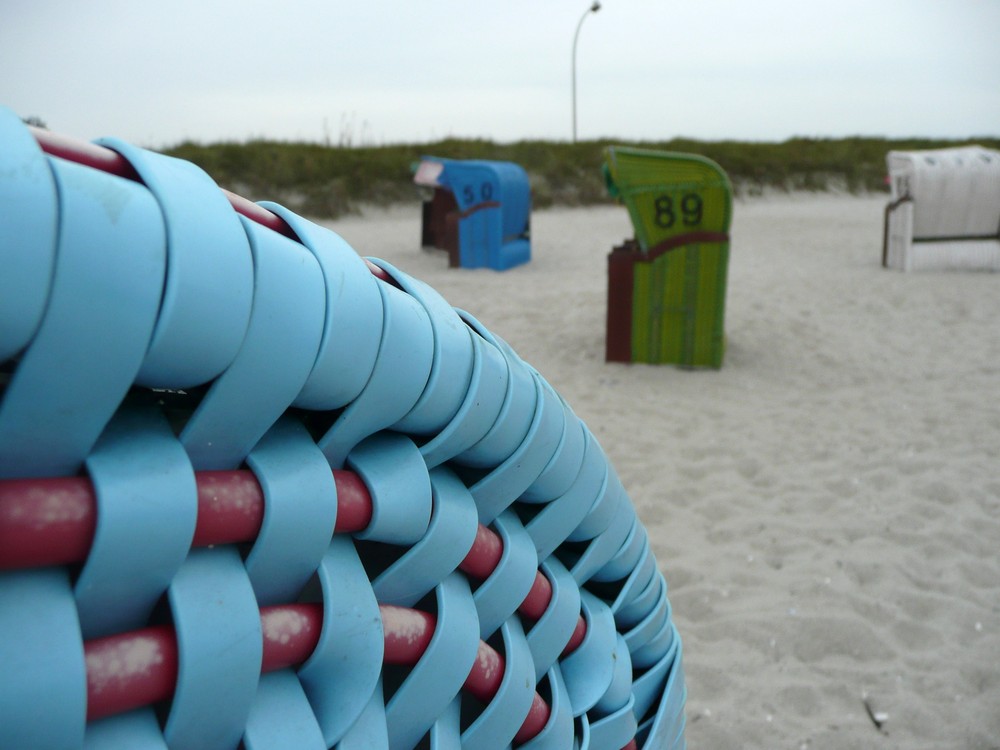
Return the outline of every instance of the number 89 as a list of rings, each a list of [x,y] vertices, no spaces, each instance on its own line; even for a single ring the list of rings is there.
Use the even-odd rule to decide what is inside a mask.
[[[697,193],[686,193],[681,196],[680,205],[682,222],[684,226],[691,227],[700,224],[703,217],[703,200]],[[655,214],[653,219],[660,228],[670,228],[674,226],[676,219],[673,199],[668,195],[661,195],[654,199]]]

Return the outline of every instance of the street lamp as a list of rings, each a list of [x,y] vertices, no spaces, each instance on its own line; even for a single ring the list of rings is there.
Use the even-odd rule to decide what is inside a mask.
[[[581,17],[576,28],[573,42],[572,55],[572,105],[573,131],[573,142],[575,143],[577,139],[576,96],[576,56],[577,42],[582,25],[587,16],[591,13],[595,13],[600,10],[601,6],[599,1],[595,0],[592,4]]]

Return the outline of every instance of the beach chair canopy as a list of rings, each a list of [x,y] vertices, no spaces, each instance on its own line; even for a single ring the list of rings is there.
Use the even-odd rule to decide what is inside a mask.
[[[603,169],[609,194],[622,201],[627,208],[641,249],[647,252],[663,241],[700,231],[728,233],[731,220],[731,187],[726,173],[713,161],[700,155],[613,146],[606,150]]]

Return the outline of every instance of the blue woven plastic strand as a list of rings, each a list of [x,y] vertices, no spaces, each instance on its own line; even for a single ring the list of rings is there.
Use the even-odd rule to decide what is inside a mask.
[[[438,716],[429,733],[430,750],[461,750],[461,728],[460,724],[461,714],[461,697],[456,697]]]
[[[325,316],[322,340],[312,371],[295,401],[296,406],[313,409],[334,409],[342,407],[354,400],[362,391],[369,379],[375,366],[383,324],[383,302],[378,283],[363,260],[340,236],[297,215],[281,205],[271,202],[261,202],[261,206],[275,213],[289,225],[300,241],[316,258],[322,271],[326,292]]]
[[[85,462],[98,500],[98,523],[91,551],[74,587],[83,636],[92,638],[144,627],[156,602],[170,584],[188,554],[197,519],[197,491],[193,469],[161,412],[148,406],[120,409]]]
[[[16,115],[5,107],[0,108],[0,169],[5,178],[0,183],[0,255],[3,259],[3,271],[0,275],[0,362],[12,357],[26,346],[40,323],[48,296],[56,251],[56,239],[58,224],[58,208],[55,184],[46,158],[38,145]]]
[[[529,649],[520,621],[516,618],[510,618],[500,627],[506,663],[502,683],[493,699],[462,735],[463,747],[479,750],[501,750],[509,745],[529,712],[534,696],[534,670]]]
[[[614,713],[627,705],[632,698],[633,666],[625,640],[619,632],[616,639],[616,656],[611,684],[592,709],[592,713],[598,716],[602,716]],[[626,743],[622,743],[619,748]]]
[[[627,499],[619,477],[614,469],[606,460],[601,450],[601,456],[607,469],[600,494],[583,519],[574,530],[567,535],[567,540],[572,542],[587,541],[595,538],[607,530]]]
[[[265,515],[260,532],[244,563],[259,604],[270,605],[295,600],[317,568],[329,545],[336,521],[337,509],[337,493],[334,478],[322,454],[302,424],[290,417],[284,417],[273,426],[247,458],[247,463],[254,472],[265,496]]]
[[[329,462],[335,468],[342,467],[347,456],[355,446],[367,437],[393,425],[413,408],[423,391],[430,373],[433,355],[433,334],[429,318],[423,307],[409,295],[384,282],[379,282],[378,286],[383,299],[384,316],[378,357],[372,375],[361,394],[341,412],[332,426],[318,442]]]
[[[535,384],[532,371],[497,338],[482,328],[479,333],[496,347],[507,362],[509,375],[503,404],[496,420],[484,437],[469,449],[454,458],[460,464],[480,468],[494,467],[506,460],[521,446],[534,420],[537,408],[538,389]]]
[[[578,526],[602,496],[607,484],[608,469],[603,453],[592,435],[586,430],[583,465],[570,487],[563,495],[551,501],[533,518],[526,524],[526,529],[534,541],[539,560],[547,559],[566,539],[569,533]]]
[[[389,750],[389,744],[381,680],[379,680],[367,703],[347,732],[339,742],[333,746],[337,750]]]
[[[683,733],[685,720],[683,708],[686,696],[681,645],[678,638],[676,652],[670,660],[670,671],[663,689],[654,717],[649,722],[648,730],[643,732],[644,747],[654,748],[667,747],[678,747],[683,745]]]
[[[321,562],[318,572],[323,598],[323,627],[319,641],[311,656],[297,672],[309,699],[328,746],[340,741],[365,709],[380,678],[384,648],[384,636],[378,604],[353,543],[349,538],[334,537]]]
[[[123,155],[158,201],[166,227],[168,261],[163,297],[155,331],[137,378],[138,383],[153,387],[181,389],[199,385],[213,379],[229,366],[239,349],[247,328],[253,292],[253,263],[247,237],[236,215],[214,181],[200,168],[189,162],[136,147],[119,139],[107,138],[96,142]]]
[[[641,523],[637,522],[633,526],[622,546],[609,561],[592,576],[592,580],[602,582],[611,582],[625,579],[639,564],[643,555],[649,549],[647,532]]]
[[[589,542],[583,554],[570,567],[571,572],[578,583],[583,584],[591,579],[595,572],[603,568],[622,546],[638,520],[630,504],[622,503],[619,511],[606,530]]]
[[[559,496],[570,486],[580,467],[579,459],[566,453],[567,462],[562,460],[561,451],[566,445],[566,433],[578,424],[576,417],[566,408],[564,403],[541,375],[534,371],[533,375],[539,388],[536,409],[544,412],[544,420],[539,424],[538,433],[534,437],[530,450],[546,460],[530,484],[517,497],[524,502],[546,502]]]
[[[435,436],[422,445],[420,451],[430,469],[466,451],[480,441],[495,424],[503,405],[510,375],[507,362],[499,349],[481,336],[470,325],[470,336],[473,347],[473,367],[466,396],[452,420]]]
[[[426,310],[432,327],[434,347],[431,369],[423,392],[411,411],[394,425],[393,429],[419,435],[435,434],[447,425],[459,409],[469,389],[473,365],[472,334],[453,308],[430,286],[409,276],[385,261],[373,259],[373,264],[383,269],[406,292],[415,298]]]
[[[231,365],[212,385],[179,436],[197,469],[230,469],[238,467],[264,434],[295,400],[313,367],[323,331],[325,292],[319,266],[311,254],[300,245],[241,216],[253,251],[255,278],[253,306],[248,328],[240,349]]]
[[[243,740],[244,750],[276,750],[280,748],[299,750],[326,750],[327,746],[310,705],[293,670],[282,670],[261,677],[254,702],[248,718]]]
[[[493,572],[476,590],[474,596],[480,623],[480,636],[485,639],[513,614],[532,588],[537,572],[538,564],[531,541],[516,515],[509,511],[502,514],[493,524],[503,543],[503,553],[499,563]]]
[[[568,643],[576,627],[580,613],[581,600],[580,591],[569,572],[554,556],[546,561],[540,566],[552,588],[552,598],[548,607],[542,617],[535,623],[527,634],[527,639],[535,666],[536,681],[540,679],[556,662]]]
[[[67,573],[58,569],[41,569],[0,574],[0,665],[0,747],[22,750],[45,750],[80,747],[83,741],[86,710],[86,678],[83,645]]]
[[[649,583],[634,599],[615,613],[616,622],[621,630],[629,630],[640,622],[652,612],[666,594],[666,584],[662,574],[656,571]]]
[[[635,600],[650,583],[657,570],[655,557],[652,553],[648,537],[645,542],[640,561],[629,573],[626,579],[621,584],[621,588],[610,606],[615,616],[616,624],[620,630],[625,629],[635,622],[628,622],[620,615],[621,611]]]
[[[386,714],[390,747],[413,747],[430,728],[438,714],[442,712],[458,693],[476,658],[479,642],[478,621],[467,581],[462,575],[452,574],[445,578],[435,591],[437,604],[437,625],[430,643],[423,655],[387,703]],[[399,626],[389,621],[387,627]]]
[[[560,665],[571,699],[574,716],[579,716],[592,708],[606,692],[612,681],[617,650],[617,635],[610,609],[598,598],[585,590],[581,592],[583,609],[588,625],[587,633],[583,641],[575,651],[562,659]]]
[[[89,723],[84,740],[84,750],[169,750],[163,737],[158,720],[153,709],[139,709],[124,714]]]
[[[586,438],[582,424],[566,403],[559,397],[548,383],[543,381],[543,386],[551,401],[556,401],[562,405],[564,426],[559,443],[552,458],[542,471],[537,480],[518,498],[523,502],[546,503],[564,495],[572,485],[583,465],[586,443]]]
[[[660,660],[646,670],[633,681],[632,692],[636,699],[633,709],[638,721],[642,722],[646,719],[646,715],[662,695],[667,680],[670,676],[679,647],[679,639],[672,638],[670,647]]]
[[[547,400],[543,397],[543,389],[539,378],[535,375],[532,379],[536,395],[534,416],[527,432],[518,448],[498,466],[470,486],[470,490],[476,502],[481,522],[485,524],[489,523],[514,502],[537,478],[556,450],[561,433],[562,410],[560,405]]]
[[[659,630],[644,644],[635,650],[632,657],[633,664],[637,670],[644,670],[655,664],[666,655],[673,644],[673,640],[676,633],[675,628],[670,619],[670,609],[669,602],[665,599],[667,603],[667,611]]]
[[[478,518],[473,498],[465,486],[450,469],[438,468],[430,472],[433,502],[432,516],[425,535],[371,582],[378,601],[401,606],[413,606],[449,574],[454,571],[465,558],[475,541],[478,528]]]
[[[574,724],[570,699],[558,666],[554,666],[547,673],[550,697],[550,718],[543,730],[535,737],[520,746],[521,750],[560,750],[577,747],[574,743]]]
[[[172,747],[197,747],[209,750],[232,748],[240,740],[256,693],[263,649],[260,614],[249,582],[235,547],[221,547],[210,550],[192,550],[171,585],[168,594],[178,642],[178,681],[170,711],[164,727],[164,736]]]
[[[575,718],[575,733],[577,738],[576,743],[581,750],[590,750],[590,725],[586,714]],[[576,745],[573,749],[576,750]]]
[[[348,464],[364,481],[371,497],[372,517],[367,527],[355,535],[361,539],[370,539],[402,545],[413,545],[423,537],[430,522],[432,511],[431,483],[427,469],[413,441],[399,434],[386,432],[369,437],[353,449],[348,457]]]
[[[659,599],[651,612],[640,622],[624,634],[625,639],[630,652],[634,653],[646,646],[668,621],[670,612],[668,599],[663,594]]]
[[[145,188],[129,181],[57,159],[50,160],[59,190],[60,210],[59,246],[51,292],[41,325],[14,372],[0,403],[0,477],[54,476],[75,474],[129,389],[145,355],[159,308],[165,268],[165,245],[163,221],[155,201]]]
[[[608,716],[590,720],[590,743],[589,747],[593,750],[618,750],[624,746],[636,735],[637,723],[632,708],[634,698],[630,694],[627,704]]]

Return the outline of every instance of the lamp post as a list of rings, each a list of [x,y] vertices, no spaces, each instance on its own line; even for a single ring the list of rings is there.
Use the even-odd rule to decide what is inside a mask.
[[[573,142],[575,143],[577,139],[576,96],[576,52],[578,39],[583,22],[590,13],[595,13],[600,10],[601,6],[599,1],[595,0],[592,4],[581,17],[575,31],[572,50],[572,94]]]

